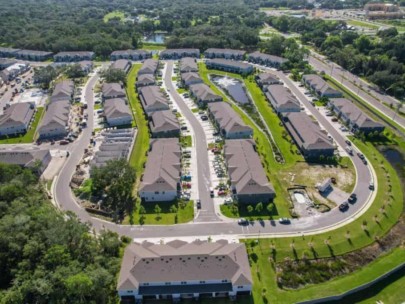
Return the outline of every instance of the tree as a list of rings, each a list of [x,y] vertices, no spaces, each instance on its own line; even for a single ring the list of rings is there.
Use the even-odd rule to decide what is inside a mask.
[[[272,214],[272,213],[274,209],[274,204],[273,203],[269,203],[266,208],[269,213]]]
[[[251,205],[248,205],[247,208],[248,213],[252,213],[254,209]]]
[[[263,204],[264,203],[260,202],[258,203],[257,203],[255,207],[255,211],[258,213],[261,213],[263,210]]]
[[[157,203],[154,208],[154,211],[159,218],[161,211],[161,208]]]
[[[66,70],[66,75],[70,78],[78,78],[83,77],[87,74],[85,72],[80,65],[81,64],[75,64],[71,66]]]
[[[177,213],[178,210],[176,206],[174,205],[173,204],[170,208],[170,212],[173,213]]]
[[[133,185],[136,179],[135,172],[125,159],[121,159],[115,160],[108,161],[103,167],[92,167],[90,173],[92,180],[91,188],[93,195],[103,198],[103,203],[102,207],[105,209],[109,209],[118,213],[122,213],[126,210],[129,214],[132,210],[134,205],[134,198],[132,193]]]
[[[122,83],[126,84],[126,74],[123,70],[111,68],[105,69],[107,70],[102,71],[101,76],[107,83]]]
[[[40,85],[43,89],[48,89],[50,84],[59,74],[59,70],[49,65],[45,67],[43,67],[35,68],[34,71],[33,82],[36,84]]]

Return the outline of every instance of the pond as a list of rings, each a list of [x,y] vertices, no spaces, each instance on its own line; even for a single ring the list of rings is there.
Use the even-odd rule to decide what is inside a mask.
[[[165,39],[165,34],[161,33],[157,33],[147,36],[144,37],[143,42],[148,43],[150,43],[163,44]]]
[[[404,166],[405,161],[402,156],[400,152],[394,149],[386,149],[388,150],[382,151],[382,152],[384,156],[388,161],[388,162],[394,166],[396,165],[400,165]]]
[[[224,90],[230,95],[233,100],[241,104],[246,104],[250,103],[250,100],[246,92],[246,90],[244,86],[240,80],[226,76],[216,76],[212,77],[213,82],[223,89]]]

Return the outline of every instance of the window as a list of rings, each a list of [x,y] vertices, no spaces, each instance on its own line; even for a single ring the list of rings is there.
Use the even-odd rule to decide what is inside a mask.
[[[159,191],[155,191],[155,194],[159,194]]]
[[[165,282],[165,285],[171,285],[171,282]]]
[[[236,288],[241,289],[243,288],[243,286],[239,286]]]
[[[128,290],[127,293],[133,293],[133,290]]]
[[[207,282],[203,281],[200,281],[200,284],[205,284]]]

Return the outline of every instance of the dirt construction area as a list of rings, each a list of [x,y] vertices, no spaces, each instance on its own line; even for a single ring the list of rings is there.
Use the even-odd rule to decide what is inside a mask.
[[[290,188],[300,186],[305,186],[309,197],[316,203],[322,203],[327,205],[330,207],[334,207],[335,203],[320,195],[316,187],[317,183],[322,183],[327,178],[336,178],[336,183],[332,186],[348,193],[349,193],[353,190],[356,178],[355,174],[355,170],[351,162],[347,168],[339,165],[330,165],[310,164],[302,162],[294,165],[294,166],[284,170],[280,170],[279,175],[285,187]]]

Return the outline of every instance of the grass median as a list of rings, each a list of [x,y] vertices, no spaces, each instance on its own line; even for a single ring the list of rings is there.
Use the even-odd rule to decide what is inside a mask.
[[[127,84],[127,94],[137,128],[137,134],[134,146],[129,161],[131,166],[135,169],[137,178],[134,188],[136,194],[139,185],[140,179],[144,169],[144,164],[147,158],[146,156],[149,146],[149,142],[150,138],[149,133],[148,124],[143,112],[142,106],[135,90],[135,85],[137,74],[142,64],[134,64],[128,75]]]

